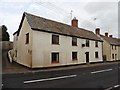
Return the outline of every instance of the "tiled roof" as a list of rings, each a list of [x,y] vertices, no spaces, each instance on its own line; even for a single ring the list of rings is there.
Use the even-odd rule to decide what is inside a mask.
[[[24,13],[23,15],[23,19],[25,15],[26,17],[28,22],[32,29],[32,30],[43,31],[48,32],[61,34],[63,35],[74,36],[87,39],[99,41],[102,41],[100,38],[91,31],[80,28],[70,26],[70,25],[65,24],[51,20],[47,19],[37,16],[27,13]],[[20,32],[20,28],[19,26],[18,33]],[[23,23],[23,20],[22,21]]]
[[[115,38],[111,37],[113,38],[109,37],[106,37],[102,35],[100,35],[102,38],[112,45],[119,45],[120,47],[120,38]]]

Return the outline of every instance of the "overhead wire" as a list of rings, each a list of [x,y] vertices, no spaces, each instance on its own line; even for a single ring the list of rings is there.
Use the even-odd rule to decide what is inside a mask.
[[[71,22],[71,20],[73,17],[71,19],[71,12],[68,12],[62,8],[61,8],[54,4],[49,2],[38,2],[34,1],[35,4],[40,5],[50,10],[51,10],[56,14],[57,12],[57,16],[59,12],[59,15],[63,15],[65,19],[69,19]],[[80,20],[86,21],[92,24],[94,24],[94,23],[88,20],[84,19],[79,16],[72,13],[72,16],[77,16],[75,17],[82,19]],[[73,10],[72,9],[72,11],[73,11]]]
[[[65,19],[69,19],[71,21],[72,18],[74,17],[72,16],[75,16],[83,21],[89,22],[90,24],[94,25],[95,28],[97,26],[95,22],[97,20],[99,20],[99,18],[105,18],[105,17],[101,15],[102,16],[96,17],[95,16],[92,20],[84,19],[86,18],[82,18],[79,16],[74,14],[72,9],[72,12],[68,12],[62,8],[61,8],[58,6],[50,2],[43,2],[39,0],[40,1],[37,0],[33,2],[36,3],[34,4],[40,5],[52,11],[52,13],[56,14],[57,16],[58,14],[64,16]],[[117,4],[113,5],[112,6],[111,8],[112,8]],[[109,11],[111,10],[110,8]],[[72,17],[71,19],[71,15]]]

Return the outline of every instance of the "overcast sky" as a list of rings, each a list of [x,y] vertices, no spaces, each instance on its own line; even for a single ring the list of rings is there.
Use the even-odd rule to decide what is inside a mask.
[[[10,35],[10,39],[12,42],[13,38],[13,33],[18,29],[23,13],[26,12],[43,17],[49,19],[60,22],[65,23],[71,25],[71,19],[75,17],[78,19],[79,26],[80,28],[84,28],[90,30],[94,32],[96,27],[100,27],[101,29],[101,34],[103,34],[106,32],[113,35],[113,37],[118,37],[118,1],[120,0],[18,0],[1,0],[0,3],[0,26],[2,25],[6,25],[8,29],[8,31]]]

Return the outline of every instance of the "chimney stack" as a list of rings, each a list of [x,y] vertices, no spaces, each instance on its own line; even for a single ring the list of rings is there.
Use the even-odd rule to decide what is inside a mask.
[[[112,36],[114,35],[109,35],[110,38],[114,37]]]
[[[75,16],[71,22],[71,25],[74,27],[78,27],[78,20],[76,18]]]
[[[96,28],[95,31],[96,34],[100,35],[100,28]]]
[[[106,37],[108,37],[108,33],[106,31],[105,36]]]

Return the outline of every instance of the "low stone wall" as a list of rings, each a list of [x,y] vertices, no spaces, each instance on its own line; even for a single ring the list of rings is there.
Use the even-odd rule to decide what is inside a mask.
[[[0,50],[9,50],[13,49],[13,42],[7,41],[0,41]]]
[[[13,50],[9,50],[8,53],[8,55],[10,63],[12,63],[13,57]]]

